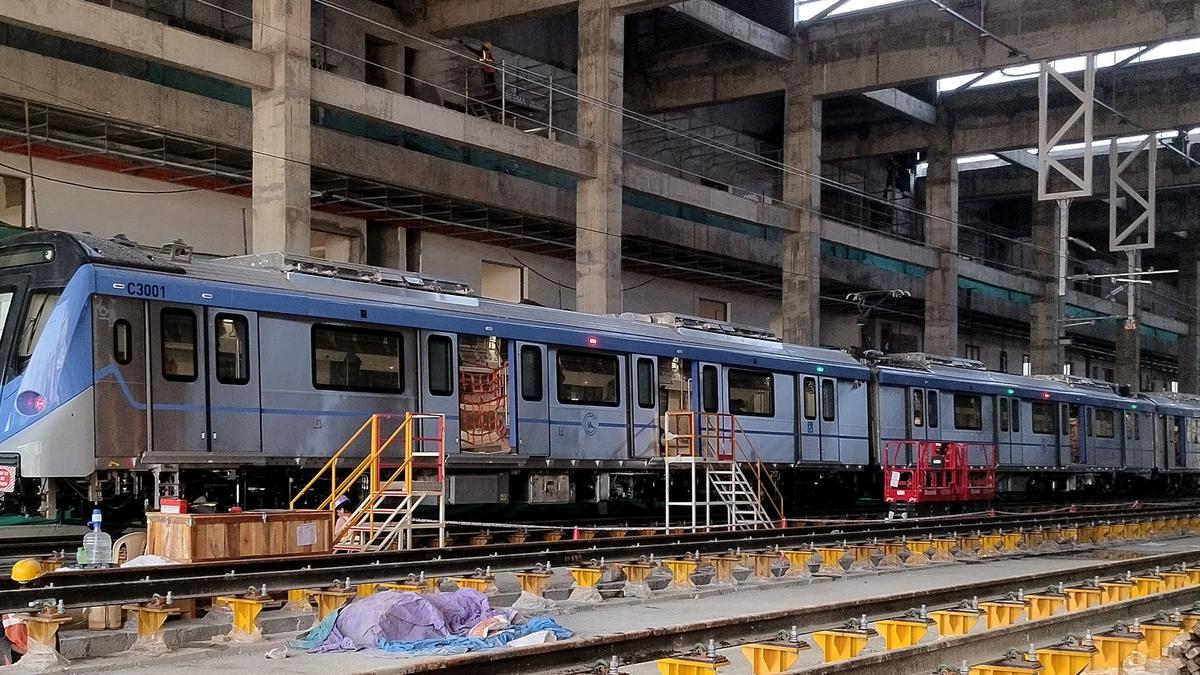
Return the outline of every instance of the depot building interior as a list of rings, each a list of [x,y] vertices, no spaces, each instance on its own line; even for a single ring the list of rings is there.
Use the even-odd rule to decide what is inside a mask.
[[[251,0],[96,3],[59,0],[45,13],[21,2],[0,15],[0,44],[7,73],[0,79],[4,223],[13,227],[82,230],[156,246],[178,238],[213,256],[282,250],[463,280],[488,297],[596,313],[672,311],[769,329],[790,343],[967,357],[1003,373],[1077,374],[1146,391],[1197,391],[1195,226],[1198,200],[1195,103],[1196,17],[1190,3],[1074,2],[1067,8],[1026,1],[968,2],[734,0],[689,2],[536,0],[498,5],[470,0],[307,3],[283,13]],[[1039,111],[1039,63],[1048,59],[1071,87],[1051,76]],[[1039,143],[1048,148],[1049,168],[1039,171]],[[1065,247],[1058,226],[1064,212],[1070,223]],[[1152,218],[1140,219],[1153,192]]]
[[[1200,672],[1200,29],[1199,0],[26,0],[0,3],[0,571],[0,663],[77,672],[315,672],[666,675],[931,672],[944,675]]]

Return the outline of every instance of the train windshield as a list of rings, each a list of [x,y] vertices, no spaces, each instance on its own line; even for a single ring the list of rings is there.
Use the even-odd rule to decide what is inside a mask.
[[[29,303],[27,304],[17,343],[16,358],[16,369],[18,373],[23,372],[47,324],[47,320],[50,316],[60,297],[60,291],[36,291],[31,294]]]

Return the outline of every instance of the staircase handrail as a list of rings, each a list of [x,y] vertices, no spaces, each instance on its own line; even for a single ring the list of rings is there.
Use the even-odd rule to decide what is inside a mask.
[[[374,540],[376,530],[375,512],[380,496],[387,491],[403,476],[404,494],[410,494],[412,490],[415,444],[427,441],[437,442],[437,468],[439,484],[444,478],[444,416],[440,414],[425,414],[406,412],[403,421],[383,443],[363,460],[353,474],[344,481],[342,487],[343,494],[365,470],[370,470],[370,494],[349,516],[345,525],[334,534],[333,541],[341,541],[350,530],[365,520],[369,520],[368,541]],[[389,446],[402,431],[404,435],[404,459],[385,479],[381,480],[380,461],[383,450]],[[438,421],[437,438],[430,438],[422,435],[414,436],[416,420],[434,419]],[[381,532],[390,525],[397,515],[394,511],[379,527]],[[377,429],[372,432],[373,445],[378,437]],[[392,534],[384,542],[390,541]]]
[[[359,428],[294,497],[289,503],[289,507],[294,509],[303,496],[328,472],[330,479],[330,493],[315,509],[320,510],[334,510],[333,504],[339,496],[345,494],[357,479],[370,467],[377,464],[380,455],[410,423],[412,413],[405,413],[404,420],[386,440],[380,443],[379,438],[379,423],[381,419],[391,419],[394,415],[377,413],[371,415]],[[342,456],[362,435],[367,429],[371,429],[371,451],[340,483],[337,479],[337,462]]]
[[[760,504],[766,496],[766,502],[770,504],[775,515],[780,518],[784,516],[782,505],[782,494],[778,485],[767,470],[750,437],[741,425],[740,421],[734,415],[730,415],[733,430],[744,438],[748,447],[751,460],[750,464],[756,480],[756,487]],[[769,489],[764,496],[764,485],[768,485]],[[736,462],[736,446],[733,453]],[[735,434],[735,446],[737,445]]]

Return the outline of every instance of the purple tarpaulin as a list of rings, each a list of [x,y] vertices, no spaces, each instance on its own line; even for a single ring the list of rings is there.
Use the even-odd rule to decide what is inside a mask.
[[[486,595],[470,589],[461,589],[455,592],[427,595],[405,592],[385,591],[355,600],[341,609],[333,629],[317,650],[328,651],[351,649],[373,648],[381,641],[415,641],[465,635],[475,624],[497,613],[491,610]]]

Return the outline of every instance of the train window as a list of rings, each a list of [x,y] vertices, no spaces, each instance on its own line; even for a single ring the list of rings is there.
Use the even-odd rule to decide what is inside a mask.
[[[1110,409],[1096,409],[1094,413],[1094,435],[1098,437],[1109,438],[1114,438],[1114,411]]]
[[[27,365],[34,348],[39,340],[60,297],[59,291],[33,293],[25,309],[24,319],[20,328],[21,332],[18,339],[16,354],[16,363],[18,372],[23,371]]]
[[[1033,433],[1042,434],[1056,434],[1056,426],[1055,422],[1056,416],[1056,404],[1040,402],[1035,401],[1031,403],[1032,409],[1032,427]]]
[[[453,343],[450,337],[442,335],[433,335],[428,338],[427,352],[428,358],[428,379],[429,391],[432,395],[443,396],[451,396],[454,391],[453,364]]]
[[[728,369],[727,374],[728,396],[730,412],[734,414],[769,417],[774,416],[773,375],[769,373],[732,369]]]
[[[836,388],[833,380],[821,380],[821,411],[823,421],[830,422],[834,421],[836,417]]]
[[[703,366],[701,373],[701,403],[703,412],[710,413],[718,412],[719,404],[718,372],[716,366]]]
[[[926,420],[928,428],[937,428],[939,424],[939,407],[938,392],[934,390],[928,390],[927,395]]]
[[[403,346],[403,335],[394,332],[317,324],[312,329],[312,353],[313,383],[315,388],[354,391],[400,393],[404,391]]]
[[[1021,423],[1020,408],[1021,404],[1020,400],[1015,398],[1011,400],[1011,430],[1019,433],[1021,430]]]
[[[521,398],[528,401],[541,401],[541,349],[532,345],[523,345],[521,349]]]
[[[999,399],[999,428],[1001,432],[1006,432],[1009,430],[1010,420],[1009,414],[1010,408],[1010,404],[1009,399],[1003,397]]]
[[[216,364],[216,374],[218,382],[225,384],[245,385],[250,381],[249,364],[248,322],[246,318],[240,315],[218,314],[214,322],[214,333]]]
[[[132,361],[131,326],[127,320],[119,319],[114,323],[113,330],[113,355],[116,362],[121,365],[127,365]]]
[[[15,291],[9,290],[0,293],[0,335],[2,335],[8,319]]]
[[[178,308],[162,309],[160,320],[160,330],[162,369],[162,374],[165,379],[173,381],[190,382],[195,381],[197,377],[196,317],[192,311]]]
[[[638,358],[637,363],[637,389],[638,407],[646,409],[657,407],[655,378],[656,368],[654,360],[647,358]]]
[[[637,407],[644,408],[658,407],[658,401],[654,400],[657,388],[654,383],[654,359],[637,359]]]
[[[524,345],[521,349],[521,389],[523,401],[541,401],[543,397],[542,382],[543,378],[542,371],[542,354],[540,348],[530,345]]]
[[[8,248],[4,253],[0,253],[0,268],[4,269],[33,264],[39,264],[53,261],[55,254],[53,246],[42,245],[38,246],[28,246]]]
[[[924,397],[922,391],[914,389],[912,392],[912,427],[923,427],[925,422],[924,411]]]
[[[1125,436],[1126,440],[1133,440],[1133,413],[1126,411],[1124,414],[1124,420]]]
[[[613,355],[565,351],[560,351],[557,355],[557,377],[558,399],[561,404],[592,405],[616,407],[620,404],[619,385],[619,359]]]
[[[817,402],[816,383],[814,378],[804,378],[803,387],[803,412],[805,419],[811,420],[815,420],[817,416]]]
[[[954,394],[954,424],[956,429],[969,430],[982,430],[982,401],[980,396],[976,395]]]
[[[1134,440],[1141,440],[1141,435],[1140,431],[1142,414],[1133,414],[1133,426]]]

